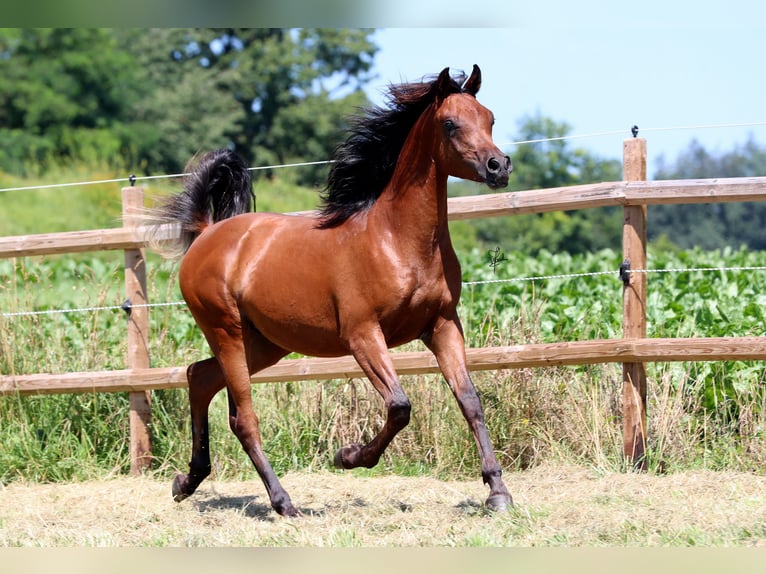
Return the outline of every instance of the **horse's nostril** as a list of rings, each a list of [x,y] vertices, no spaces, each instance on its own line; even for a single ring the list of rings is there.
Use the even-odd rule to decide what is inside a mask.
[[[488,160],[487,165],[488,169],[492,172],[494,172],[498,171],[500,167],[500,163],[493,157]]]

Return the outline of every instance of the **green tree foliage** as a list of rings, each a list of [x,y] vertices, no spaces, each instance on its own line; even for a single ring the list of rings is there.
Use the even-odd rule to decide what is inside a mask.
[[[142,119],[147,125],[156,127],[156,142],[143,160],[161,170],[177,170],[197,151],[223,146],[233,147],[251,165],[267,166],[299,161],[319,161],[328,159],[337,143],[342,119],[367,100],[359,89],[370,77],[369,72],[377,47],[370,41],[370,30],[285,29],[156,29],[129,32],[127,44],[134,52],[143,72],[145,82],[155,87],[155,93],[142,109]],[[301,169],[300,183],[315,183],[321,168]]]
[[[743,245],[753,249],[766,249],[766,235],[762,232],[766,225],[766,205],[755,202],[741,202],[739,203],[649,206],[648,215],[649,220],[648,235],[650,240],[663,239],[683,248],[698,247],[705,249],[716,249],[728,246],[737,248]],[[711,154],[698,141],[693,140],[671,165],[661,156],[655,179],[692,179],[766,176],[766,150],[750,139],[743,145],[738,146],[731,151],[718,155]]]
[[[36,166],[52,161],[101,161],[118,156],[124,144],[125,127],[132,119],[133,110],[140,100],[142,89],[136,82],[138,67],[131,55],[121,51],[117,39],[107,31],[88,29],[46,29],[16,30],[0,30],[0,125],[0,138],[4,142],[0,152],[0,167],[19,173],[33,172]]]
[[[0,31],[0,73],[4,79],[0,88],[0,136],[6,144],[0,154],[0,169],[23,173],[24,167],[74,159],[120,165],[137,172],[177,172],[197,152],[224,145],[235,148],[252,165],[270,165],[294,161],[327,160],[336,144],[343,119],[366,100],[358,88],[370,78],[370,68],[377,48],[370,40],[371,30],[285,29],[175,29],[136,30],[46,29]],[[320,168],[302,170],[301,183],[313,183],[319,178]]]
[[[582,253],[604,248],[618,248],[621,243],[621,213],[613,208],[596,209],[514,216],[471,221],[469,225],[475,232],[475,237],[486,247],[531,253],[547,250],[553,252]],[[509,152],[515,165],[509,186],[510,191],[551,188],[621,179],[621,166],[618,161],[601,159],[584,149],[572,147],[563,137],[570,133],[570,126],[539,114],[521,119],[517,140],[548,140],[543,142],[521,144]],[[477,193],[475,187],[468,184],[454,184],[453,194]]]

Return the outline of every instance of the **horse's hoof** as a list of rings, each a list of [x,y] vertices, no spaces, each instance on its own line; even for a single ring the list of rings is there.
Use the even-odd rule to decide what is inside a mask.
[[[183,485],[187,475],[178,474],[175,478],[172,485],[172,490],[173,500],[176,502],[180,502],[188,498],[189,494],[184,492]]]
[[[510,495],[498,494],[490,495],[485,504],[487,509],[493,512],[498,512],[510,510],[513,506],[513,502]]]
[[[357,454],[362,448],[360,444],[354,444],[352,445],[346,446],[339,449],[336,454],[333,461],[335,468],[342,469],[348,469],[355,468],[357,464],[348,461],[350,457]]]
[[[281,515],[287,518],[298,518],[303,516],[301,512],[294,507],[295,506],[290,505],[289,507],[285,508],[278,512]]]
[[[336,453],[333,460],[333,466],[336,468],[340,469],[344,469],[345,467],[344,468],[342,457],[343,449],[339,449]]]

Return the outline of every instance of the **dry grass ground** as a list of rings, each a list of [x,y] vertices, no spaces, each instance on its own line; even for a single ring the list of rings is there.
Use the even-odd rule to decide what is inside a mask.
[[[93,546],[128,547],[163,546],[182,547],[267,546],[298,547],[376,547],[691,546],[766,546],[766,477],[743,473],[690,471],[666,475],[604,473],[573,466],[543,466],[506,476],[517,506],[510,512],[491,515],[480,506],[487,493],[480,480],[447,482],[426,477],[367,477],[345,472],[289,473],[282,481],[305,516],[298,519],[282,519],[271,510],[261,482],[205,482],[196,495],[179,504],[171,500],[169,483],[148,477],[65,484],[11,484],[0,489],[0,546],[84,547]]]

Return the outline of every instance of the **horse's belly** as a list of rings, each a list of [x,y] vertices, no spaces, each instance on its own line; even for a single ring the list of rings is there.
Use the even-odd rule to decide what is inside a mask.
[[[366,301],[354,305],[345,301],[338,306],[330,293],[319,297],[315,290],[304,290],[294,285],[292,289],[270,290],[268,296],[264,290],[257,296],[255,288],[241,305],[248,318],[260,333],[274,343],[287,350],[311,356],[338,356],[350,353],[349,337],[354,335],[359,329],[368,329],[373,322],[379,325],[388,347],[393,348],[419,338],[432,326],[441,306],[441,299],[435,297],[411,299],[392,303],[390,307],[376,309]]]
[[[269,340],[280,347],[289,351],[309,356],[320,357],[335,357],[349,354],[349,349],[336,335],[302,325],[284,326],[274,329],[258,329]]]
[[[280,297],[273,295],[250,298],[248,303],[242,305],[248,319],[259,332],[273,343],[289,351],[312,356],[340,356],[348,353],[348,348],[339,336],[339,329],[332,308],[318,298],[296,298],[294,290],[290,293],[282,292]]]

